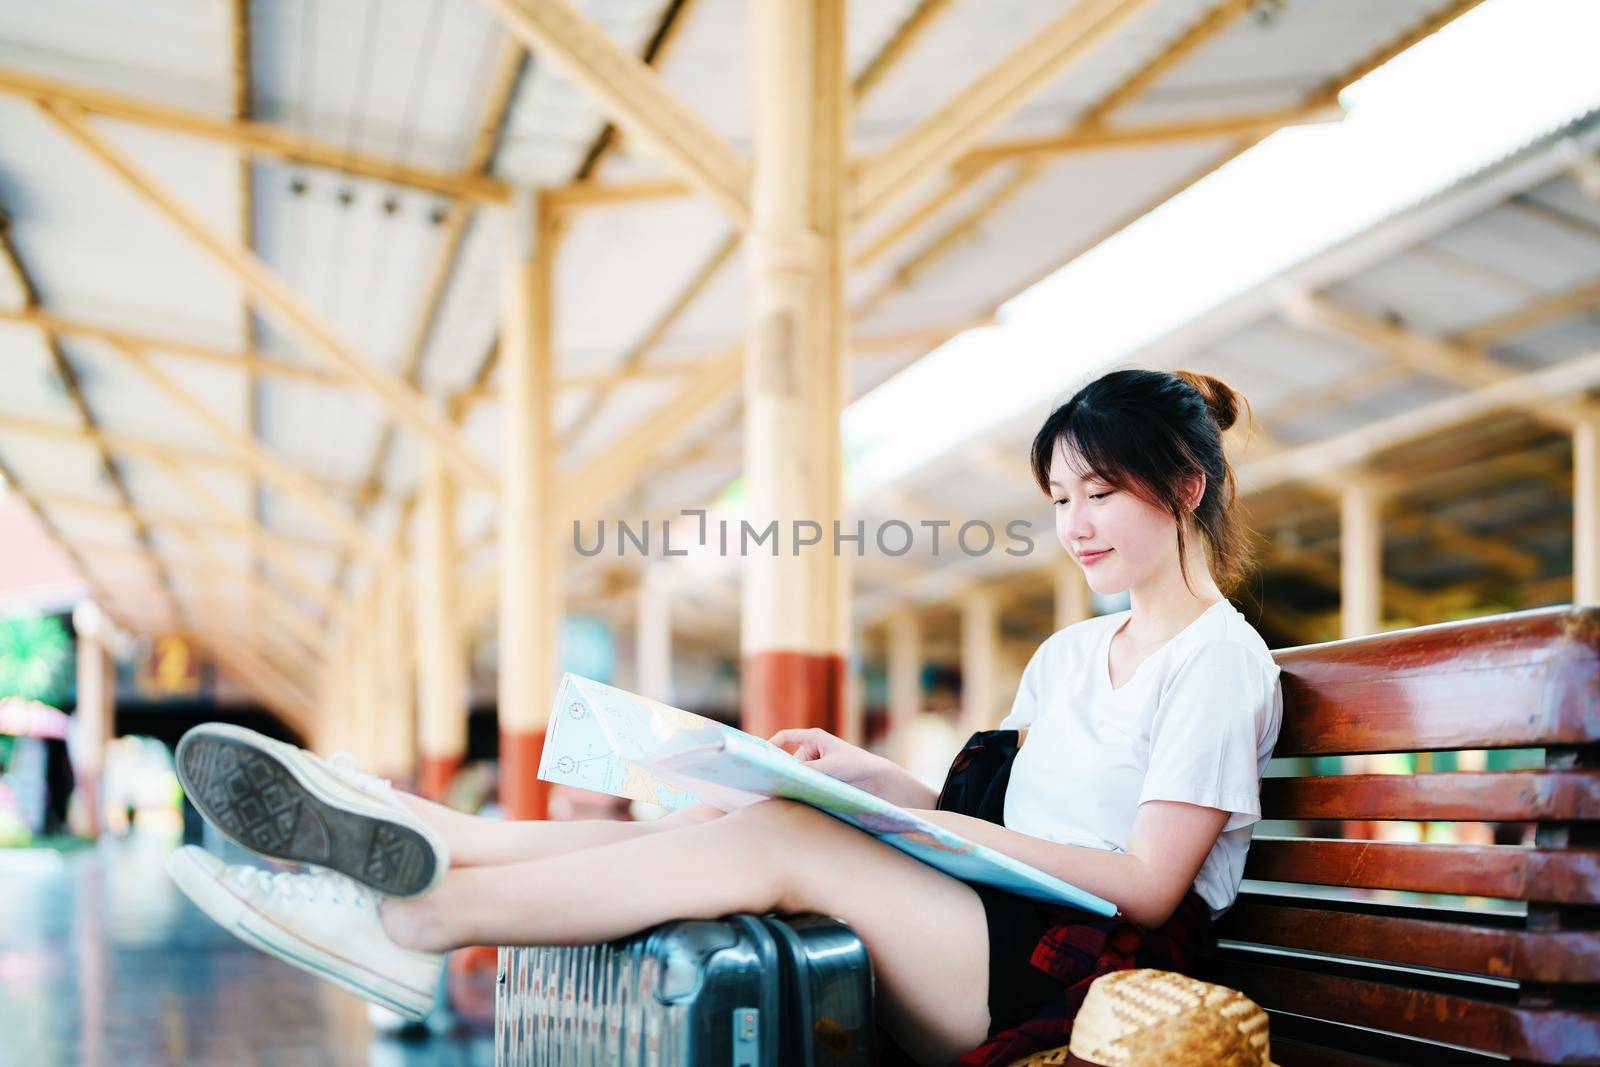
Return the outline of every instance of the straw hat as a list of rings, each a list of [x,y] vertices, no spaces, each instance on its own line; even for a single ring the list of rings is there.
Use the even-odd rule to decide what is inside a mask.
[[[1093,982],[1075,1019],[1069,1048],[1071,1058],[1109,1067],[1270,1067],[1267,1014],[1256,1004],[1238,991],[1162,970],[1136,969],[1112,972]],[[1049,1062],[1034,1056],[1023,1063],[1066,1062],[1061,1049],[1039,1055],[1061,1057]]]

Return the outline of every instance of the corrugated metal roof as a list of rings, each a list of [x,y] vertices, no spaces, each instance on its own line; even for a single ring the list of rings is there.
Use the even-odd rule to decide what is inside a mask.
[[[466,166],[510,38],[485,5],[463,0],[258,0],[251,4],[251,109],[258,120],[355,151],[449,172]],[[0,96],[0,194],[17,248],[50,312],[236,351],[247,339],[242,287],[15,96]],[[1056,161],[925,270],[906,272],[908,262],[1006,186],[1012,169],[1004,165],[927,220],[917,235],[850,280],[855,302],[887,294],[852,327],[861,336],[951,326],[980,315],[1174,191],[1234,149],[1221,141],[1073,155]],[[395,375],[405,369],[445,236],[446,199],[300,164],[257,161],[249,171],[254,251],[357,354]],[[173,1],[64,0],[48,5],[0,0],[0,64],[227,118],[235,93],[227,5]],[[555,327],[561,376],[605,372],[631,353],[730,231],[709,204],[686,199],[593,210],[577,218],[562,237]],[[1445,6],[1441,0],[1325,0],[1271,6],[1196,50],[1116,119],[1132,122],[1293,102]],[[590,0],[581,6],[621,46],[640,55],[672,12],[681,20],[660,64],[662,80],[737,148],[748,149],[750,118],[748,11],[742,0]],[[1012,0],[955,3],[861,106],[853,127],[858,152],[887,145],[1064,11],[1065,5]],[[272,454],[348,497],[368,473],[386,416],[377,402],[346,389],[271,375],[257,384],[256,430]],[[428,394],[453,394],[474,383],[498,331],[510,211],[488,206],[472,219],[417,370]],[[533,57],[515,87],[492,172],[515,183],[558,184],[572,181],[605,127],[602,112],[549,64]],[[1154,0],[1110,40],[1052,83],[997,134],[1054,133],[1196,23],[1213,0]],[[223,235],[242,233],[240,155],[234,148],[96,118],[91,122]],[[108,431],[226,451],[224,444],[147,385],[102,344],[69,339],[65,351],[83,371],[85,401]],[[725,351],[747,329],[749,297],[744,258],[736,254],[645,359],[702,359]],[[24,482],[115,504],[90,448],[0,429],[0,450]],[[635,444],[674,381],[660,376],[609,391],[562,463]],[[50,395],[44,354],[28,328],[0,324],[8,376],[0,411],[74,419],[65,398]],[[676,492],[707,493],[737,472],[736,394],[698,420],[709,458],[661,477]],[[159,362],[216,415],[245,432],[253,414],[244,376],[174,357]],[[859,75],[915,8],[911,0],[850,3],[850,69]],[[389,501],[372,512],[373,529],[387,532],[400,521],[395,498],[416,481],[417,452],[404,432],[382,468]],[[268,524],[286,535],[332,537],[304,507],[271,488],[263,493]],[[864,353],[851,370],[853,391],[869,389],[921,351],[910,343]],[[177,508],[185,493],[148,462],[126,459],[133,497]],[[256,346],[276,358],[326,367],[328,362],[264,313]],[[492,399],[475,407],[461,432],[477,453],[494,462],[503,413]],[[918,182],[854,238],[857,250],[905,217],[940,183]],[[1545,263],[1501,262],[1532,286],[1584,269],[1582,249]],[[252,479],[242,466],[203,473],[227,505],[247,512]],[[603,179],[667,173],[666,166],[624,141]],[[568,432],[595,393],[576,388],[558,398],[558,423]],[[480,530],[490,514],[481,496],[466,495],[462,527]],[[106,534],[82,514],[62,524],[93,541]],[[309,551],[305,563],[333,580],[333,554]],[[1476,256],[1488,233],[1446,251]],[[981,485],[973,505],[1003,504]],[[92,519],[108,529],[125,521],[106,513]]]

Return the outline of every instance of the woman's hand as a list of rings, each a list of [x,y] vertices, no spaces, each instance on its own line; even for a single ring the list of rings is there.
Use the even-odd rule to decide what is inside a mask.
[[[820,728],[797,728],[779,731],[768,740],[787,750],[809,766],[838,780],[848,783],[891,802],[905,806],[932,807],[931,792],[892,761],[855,746]]]
[[[787,750],[813,768],[832,777],[866,789],[886,761],[819,728],[798,728],[779,731],[768,740]]]

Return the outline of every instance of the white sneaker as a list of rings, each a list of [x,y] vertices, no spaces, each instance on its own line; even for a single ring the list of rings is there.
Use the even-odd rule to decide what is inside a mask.
[[[399,897],[419,896],[437,884],[449,865],[444,841],[397,799],[387,781],[357,771],[351,758],[336,756],[329,760],[241,727],[209,722],[190,729],[178,743],[176,771],[186,793],[204,817],[240,846],[270,858],[325,867],[343,874],[382,894]]]
[[[325,872],[303,874],[274,873],[251,866],[228,865],[198,846],[185,846],[171,853],[165,869],[182,892],[203,912],[246,943],[374,1003],[415,1019],[422,1019],[432,1007],[444,962],[444,954],[411,951],[395,944],[381,927],[375,896],[341,875]]]

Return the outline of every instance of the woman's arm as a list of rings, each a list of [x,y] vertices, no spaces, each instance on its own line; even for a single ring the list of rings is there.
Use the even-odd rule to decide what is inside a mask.
[[[987,821],[949,811],[923,810],[916,814],[963,836],[1012,857],[1115,903],[1129,920],[1147,929],[1161,926],[1184,898],[1228,818],[1226,811],[1171,801],[1148,801],[1138,807],[1126,851],[1121,852],[1057,843],[1024,834]]]
[[[878,757],[882,762],[875,767],[869,783],[863,783],[863,789],[902,808],[921,809],[931,809],[937,802],[939,794],[916,778],[903,768],[885,757]]]
[[[922,783],[903,768],[886,757],[875,757],[881,761],[868,783],[859,783],[868,791],[901,807],[915,809],[933,809],[938,800],[939,792]],[[1029,728],[1023,727],[1018,732],[1018,750],[1025,743]]]

